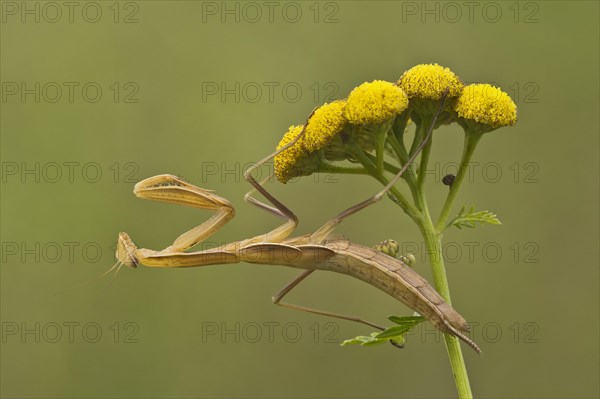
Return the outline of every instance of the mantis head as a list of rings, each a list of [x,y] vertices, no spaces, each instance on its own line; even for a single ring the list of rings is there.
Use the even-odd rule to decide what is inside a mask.
[[[127,233],[121,232],[118,239],[116,253],[117,263],[132,268],[136,268],[138,265],[138,260],[136,256],[138,249],[131,239]]]

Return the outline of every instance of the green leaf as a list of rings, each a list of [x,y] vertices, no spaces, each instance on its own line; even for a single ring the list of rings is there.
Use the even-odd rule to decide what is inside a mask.
[[[387,342],[389,340],[385,339],[379,339],[375,338],[372,340],[368,341],[361,344],[363,346],[373,346],[382,344]]]
[[[372,346],[381,344],[392,340],[396,344],[403,345],[405,342],[405,335],[413,328],[425,320],[422,316],[407,316],[403,317],[397,316],[389,316],[388,319],[398,325],[390,327],[380,332],[374,332],[367,336],[358,336],[354,338],[343,341],[341,344],[343,346],[355,344],[359,344],[362,346]]]
[[[357,337],[350,339],[344,340],[341,344],[341,346],[344,346],[356,344],[360,344],[362,345],[363,343],[373,339],[372,337],[364,336],[357,336]]]
[[[488,211],[475,211],[473,206],[467,209],[464,205],[459,212],[457,216],[448,223],[447,227],[451,226],[455,226],[459,229],[466,228],[474,228],[481,224],[493,224],[497,225],[501,224],[500,220],[498,219],[496,214]]]
[[[397,324],[402,325],[409,323],[414,323],[414,325],[418,325],[421,322],[425,320],[422,316],[392,316],[394,315],[386,317],[389,318],[387,319]]]
[[[411,326],[405,325],[401,326],[395,326],[388,328],[377,335],[376,337],[381,339],[384,338],[395,338],[399,336],[401,336],[407,333],[411,328]]]
[[[355,344],[359,344],[362,346],[371,346],[387,342],[387,339],[379,339],[374,337],[379,333],[375,332],[368,336],[358,336],[352,339],[344,340],[341,344],[341,346],[345,346]]]
[[[389,339],[401,337],[403,340],[403,336],[413,328],[425,320],[420,316],[409,316],[403,317],[393,316],[389,316],[388,319],[393,322],[399,325],[390,327],[376,335],[377,338],[387,338]]]

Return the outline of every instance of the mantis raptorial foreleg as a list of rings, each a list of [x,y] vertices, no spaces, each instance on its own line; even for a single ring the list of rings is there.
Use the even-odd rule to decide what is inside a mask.
[[[172,265],[187,266],[190,262],[190,257],[185,257],[180,260],[176,258],[167,258],[171,254],[180,253],[209,237],[236,215],[234,209],[228,200],[218,196],[209,190],[202,189],[183,180],[173,175],[164,174],[151,177],[138,182],[134,188],[134,194],[140,198],[217,211],[206,221],[182,234],[169,246],[161,251],[142,248],[138,249],[126,233],[120,233],[117,249],[117,264],[124,264],[131,267],[136,267],[140,260],[154,259],[159,266],[162,260],[165,267]]]
[[[210,264],[221,256],[225,259],[235,256],[234,253],[242,247],[256,242],[280,242],[292,233],[298,222],[296,215],[261,186],[265,181],[258,183],[252,176],[252,171],[291,146],[304,135],[304,130],[297,138],[284,147],[255,164],[246,171],[245,177],[255,189],[265,196],[274,206],[267,205],[251,197],[252,191],[246,194],[245,200],[273,214],[286,220],[284,224],[269,232],[249,239],[223,246],[221,251],[209,251],[203,254],[197,253],[191,254],[182,252],[209,237],[236,215],[234,209],[229,201],[216,195],[211,191],[200,188],[184,181],[174,175],[160,175],[149,178],[137,183],[134,189],[134,194],[140,198],[184,205],[205,209],[212,209],[217,211],[211,218],[181,235],[168,247],[160,251],[156,251],[142,248],[138,249],[126,233],[121,233],[118,244],[117,257],[120,262],[134,268],[142,257],[148,265],[158,267],[176,267],[191,266],[194,262]]]
[[[219,229],[235,216],[234,209],[230,202],[208,190],[203,189],[186,182],[176,176],[164,174],[152,177],[139,182],[134,186],[134,194],[141,198],[211,210],[216,210],[215,214],[201,224],[180,235],[171,245],[160,252],[164,253],[181,252],[193,246],[214,234]]]

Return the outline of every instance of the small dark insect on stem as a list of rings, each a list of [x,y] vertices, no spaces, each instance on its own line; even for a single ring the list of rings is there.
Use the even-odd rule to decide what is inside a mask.
[[[449,186],[451,187],[455,180],[456,176],[452,174],[446,174],[442,179],[442,183],[447,186]]]

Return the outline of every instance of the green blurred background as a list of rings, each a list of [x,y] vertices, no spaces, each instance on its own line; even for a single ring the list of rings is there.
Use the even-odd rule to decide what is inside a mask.
[[[278,220],[242,202],[248,186],[242,179],[242,169],[270,152],[290,124],[302,123],[313,107],[329,99],[344,97],[357,84],[375,79],[396,80],[403,71],[419,63],[437,62],[452,69],[466,82],[495,82],[513,97],[519,108],[519,124],[486,135],[475,155],[471,181],[463,187],[457,203],[497,212],[504,225],[447,233],[448,272],[455,307],[475,325],[474,338],[484,350],[481,356],[464,347],[473,390],[477,397],[599,397],[598,155],[599,55],[598,2],[474,2],[472,14],[464,3],[369,1],[266,3],[168,1],[43,3],[3,1],[2,5],[1,52],[2,259],[1,276],[1,397],[35,398],[171,397],[452,397],[455,389],[445,349],[430,325],[413,335],[402,352],[389,347],[339,347],[341,340],[372,331],[367,327],[274,307],[269,298],[298,272],[279,267],[240,264],[183,270],[123,269],[110,288],[108,279],[58,295],[54,294],[99,275],[114,263],[113,250],[118,231],[127,231],[141,247],[164,248],[181,232],[205,220],[211,213],[138,200],[131,192],[135,182],[158,173],[174,173],[232,200],[238,217],[207,243],[211,246],[265,232],[277,225]],[[346,207],[372,194],[379,186],[366,177],[322,176],[269,187],[301,217],[300,233],[309,232]],[[333,273],[314,274],[289,297],[292,302],[359,315],[383,324],[388,314],[411,314],[410,310],[367,284]],[[417,271],[432,280],[417,228],[388,199],[346,221],[337,231],[366,246],[392,237],[417,254]],[[428,194],[436,214],[447,188],[439,182],[461,155],[462,133],[452,126],[435,134]]]

